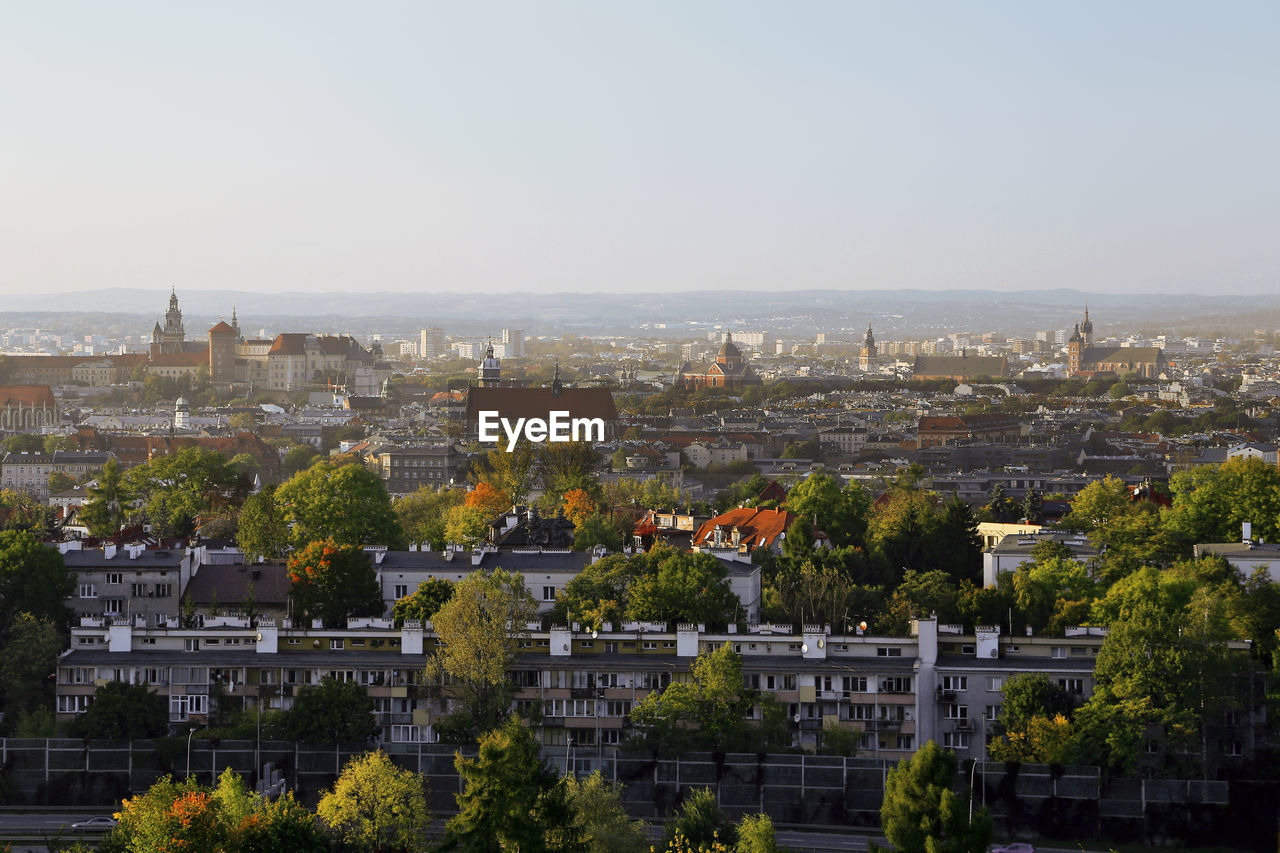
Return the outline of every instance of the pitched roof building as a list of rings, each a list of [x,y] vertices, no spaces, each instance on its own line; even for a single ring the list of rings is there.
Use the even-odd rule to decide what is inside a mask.
[[[762,381],[744,361],[740,349],[733,343],[731,334],[726,334],[725,340],[712,362],[695,364],[685,361],[676,377],[676,384],[687,388],[712,387],[734,388],[752,385],[761,385]]]
[[[963,350],[959,356],[918,356],[913,365],[913,379],[951,379],[958,382],[966,382],[980,377],[999,378],[1006,378],[1010,376],[1007,356],[972,356]]]

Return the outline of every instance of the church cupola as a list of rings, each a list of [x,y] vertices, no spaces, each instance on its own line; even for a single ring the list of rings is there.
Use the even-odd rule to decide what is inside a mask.
[[[479,387],[498,387],[501,383],[501,364],[495,355],[491,339],[486,346],[484,357],[479,368]]]

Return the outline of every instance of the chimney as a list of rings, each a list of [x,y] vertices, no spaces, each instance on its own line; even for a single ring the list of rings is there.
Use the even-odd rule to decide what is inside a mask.
[[[116,550],[117,546],[114,544],[105,544],[103,550],[104,559],[109,560],[114,558],[116,554]]]

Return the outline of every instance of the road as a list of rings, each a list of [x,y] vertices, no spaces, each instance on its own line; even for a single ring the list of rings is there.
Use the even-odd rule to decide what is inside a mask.
[[[96,838],[100,833],[96,830],[83,831],[69,828],[72,823],[111,813],[112,809],[105,807],[98,810],[74,811],[0,812],[0,837],[20,837],[26,839],[46,838],[70,841],[81,837]],[[887,841],[877,834],[852,832],[810,831],[783,828],[776,831],[779,845],[797,853],[850,853],[867,850],[871,840],[887,848]],[[1038,853],[1105,853],[1077,848],[1063,849],[1037,847]],[[14,844],[13,853],[32,853],[46,849],[42,844]],[[661,837],[662,826],[653,826],[654,838]]]

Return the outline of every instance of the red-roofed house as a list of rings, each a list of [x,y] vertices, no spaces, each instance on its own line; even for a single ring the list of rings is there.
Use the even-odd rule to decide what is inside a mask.
[[[0,430],[25,430],[56,425],[60,419],[56,402],[49,385],[0,385]]]
[[[702,524],[692,538],[692,550],[711,552],[736,551],[742,556],[758,549],[765,549],[779,554],[787,528],[799,517],[789,511],[778,509],[760,509],[744,507],[732,510],[710,519]]]

